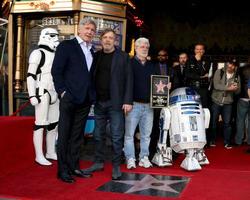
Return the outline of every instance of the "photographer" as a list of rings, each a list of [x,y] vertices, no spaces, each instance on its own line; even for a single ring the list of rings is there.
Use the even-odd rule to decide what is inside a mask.
[[[225,69],[217,69],[215,73],[213,81],[214,87],[212,94],[212,106],[211,110],[212,116],[212,130],[209,136],[209,140],[210,146],[215,146],[216,133],[217,127],[218,118],[221,113],[223,123],[224,145],[226,149],[231,149],[232,147],[230,144],[231,132],[232,132],[231,128],[231,124],[232,106],[234,94],[239,94],[241,86],[240,82],[240,78],[236,70],[238,65],[235,59],[228,61]]]

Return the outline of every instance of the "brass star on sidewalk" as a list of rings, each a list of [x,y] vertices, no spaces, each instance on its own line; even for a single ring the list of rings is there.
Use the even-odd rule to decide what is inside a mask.
[[[146,175],[146,176],[141,179],[142,180],[125,180],[113,181],[116,182],[127,184],[133,186],[124,193],[131,193],[144,190],[151,189],[166,191],[167,192],[178,193],[180,193],[171,187],[169,186],[172,184],[184,182],[186,182],[186,180],[159,180],[150,175]]]

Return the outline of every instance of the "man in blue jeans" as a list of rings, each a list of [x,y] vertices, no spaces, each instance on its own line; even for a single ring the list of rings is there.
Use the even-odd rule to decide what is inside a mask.
[[[239,69],[239,73],[241,78],[241,90],[237,104],[237,119],[236,124],[237,128],[237,132],[235,136],[235,144],[238,146],[242,144],[244,136],[245,128],[246,116],[248,121],[247,136],[247,144],[250,145],[250,105],[249,103],[250,99],[248,95],[249,84],[248,83],[250,79],[250,64],[247,64]]]
[[[140,138],[140,143],[139,166],[146,168],[152,167],[152,165],[148,158],[149,154],[149,149],[150,137],[152,130],[154,113],[152,108],[150,106],[150,85],[151,75],[160,74],[160,69],[151,62],[147,60],[148,53],[150,44],[147,38],[140,38],[135,41],[135,49],[136,55],[131,59],[131,63],[133,70],[134,81],[133,98],[133,107],[132,111],[127,114],[125,120],[125,127],[124,150],[128,169],[136,168],[135,159],[134,136],[137,125],[139,124]]]
[[[237,62],[234,60],[230,60],[227,64],[225,69],[217,69],[214,76],[213,81],[214,88],[212,92],[212,102],[213,102],[211,110],[212,116],[212,126],[211,124],[212,130],[209,136],[209,142],[211,147],[216,145],[215,143],[216,137],[217,125],[219,114],[223,115],[222,116],[223,124],[224,142],[224,146],[227,150],[232,148],[231,143],[231,121],[232,109],[233,97],[235,93],[239,93],[241,88],[240,79],[239,75],[236,72]]]
[[[126,115],[132,108],[133,77],[132,71],[128,54],[115,47],[116,35],[113,29],[105,29],[101,35],[102,50],[97,52],[95,55],[93,66],[95,67],[94,74],[94,78],[97,102],[96,102],[94,110],[96,124],[94,132],[95,148],[95,159],[94,164],[89,168],[82,171],[87,172],[91,172],[103,170],[104,166],[104,147],[105,141],[107,120],[109,120],[113,150],[114,152],[112,162],[113,166],[112,173],[112,179],[115,180],[120,179],[121,175],[120,167],[122,154],[124,133],[124,114]]]

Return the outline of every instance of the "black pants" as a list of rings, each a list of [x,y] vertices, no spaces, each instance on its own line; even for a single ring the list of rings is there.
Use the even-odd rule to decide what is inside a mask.
[[[201,100],[202,107],[205,108],[209,108],[209,98],[210,100],[209,92],[207,88],[198,88],[200,89],[196,89],[196,90],[200,96]]]
[[[58,172],[59,174],[63,173],[67,173],[71,170],[80,169],[79,163],[80,157],[80,146],[83,141],[84,129],[87,119],[90,108],[90,103],[86,102],[80,105],[72,103],[66,93],[65,95],[60,101],[60,108],[59,106],[60,114],[58,128],[57,154],[58,158]]]

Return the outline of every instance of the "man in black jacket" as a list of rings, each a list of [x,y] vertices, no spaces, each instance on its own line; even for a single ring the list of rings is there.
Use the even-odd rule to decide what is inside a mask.
[[[95,146],[95,160],[93,165],[89,168],[81,171],[90,172],[103,170],[104,166],[104,149],[107,120],[110,120],[110,125],[113,150],[114,152],[112,162],[113,166],[112,173],[112,179],[115,180],[120,179],[121,175],[120,166],[123,146],[124,130],[124,113],[125,115],[132,109],[133,93],[133,75],[128,54],[115,47],[116,33],[111,29],[105,29],[101,35],[102,50],[97,52],[95,56],[94,63],[95,70],[94,71],[94,79],[97,99],[94,110],[95,118],[96,121],[94,134]]]
[[[173,67],[173,71],[172,86],[172,90],[173,90],[180,87],[185,87],[186,85],[186,79],[185,75],[186,67],[188,59],[188,55],[185,53],[180,53],[179,56],[179,64]]]
[[[76,180],[70,175],[74,175],[80,177],[90,177],[91,173],[85,173],[80,170],[79,162],[80,154],[80,147],[83,137],[83,132],[91,104],[95,98],[92,82],[92,74],[93,70],[91,66],[93,59],[91,46],[91,42],[95,34],[96,29],[96,25],[94,21],[85,17],[79,24],[79,34],[75,39],[62,41],[57,49],[52,67],[52,75],[56,91],[61,99],[59,108],[60,112],[58,130],[57,154],[58,158],[58,178],[67,183],[72,183]]]
[[[202,106],[207,109],[209,103],[208,99],[209,93],[208,94],[209,82],[209,72],[211,64],[209,61],[204,58],[205,48],[203,44],[196,44],[195,47],[194,51],[195,55],[191,57],[189,62],[188,63],[187,68],[185,72],[187,86],[194,88],[197,91],[201,98]]]

